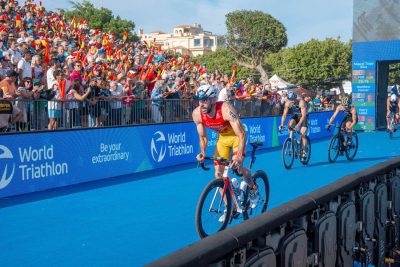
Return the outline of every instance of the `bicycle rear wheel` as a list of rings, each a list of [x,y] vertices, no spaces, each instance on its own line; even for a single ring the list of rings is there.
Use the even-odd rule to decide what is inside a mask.
[[[303,161],[301,161],[303,165],[307,165],[309,162],[311,155],[311,141],[309,137],[307,135],[306,138],[307,142],[306,147],[306,155],[307,155],[305,160]]]
[[[331,138],[330,143],[328,149],[328,159],[331,163],[336,161],[338,157],[340,150],[340,136],[338,133]]]
[[[229,221],[230,220],[232,203],[230,194],[229,189],[225,187],[224,181],[221,179],[217,179],[210,182],[203,191],[198,202],[196,210],[196,229],[200,237],[203,238],[216,233],[226,228]],[[220,222],[219,220],[225,213],[225,218]]]
[[[267,175],[264,171],[260,170],[259,170],[254,173],[252,177],[254,182],[257,186],[257,190],[255,194],[256,199],[254,208],[251,205],[251,203],[248,204],[248,208],[243,211],[243,216],[244,220],[246,220],[250,218],[252,218],[266,211],[268,206],[269,199],[270,193],[270,187],[269,180]],[[248,202],[250,201],[250,199],[249,201],[250,195],[248,198]]]
[[[347,144],[345,153],[348,160],[353,160],[357,152],[358,148],[358,137],[356,133],[354,133],[356,132],[352,133],[351,143]]]
[[[282,148],[282,159],[284,166],[286,169],[290,169],[292,167],[294,160],[294,154],[295,154],[293,141],[290,137],[285,140],[283,145]]]

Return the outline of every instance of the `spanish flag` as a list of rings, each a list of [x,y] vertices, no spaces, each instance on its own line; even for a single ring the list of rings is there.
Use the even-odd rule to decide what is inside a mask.
[[[22,21],[20,14],[18,13],[16,16],[15,20],[16,26],[16,28],[21,29]]]
[[[125,31],[123,35],[123,40],[125,43],[128,37],[128,32]]]
[[[71,22],[71,27],[74,29],[77,27],[76,22],[77,19],[76,16],[74,16]]]

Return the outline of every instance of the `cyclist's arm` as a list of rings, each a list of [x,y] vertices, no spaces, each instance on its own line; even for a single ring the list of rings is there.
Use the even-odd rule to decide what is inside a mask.
[[[390,97],[387,97],[387,102],[386,100],[387,104],[386,102],[387,111],[387,114],[390,114]]]
[[[340,109],[340,104],[336,109],[331,118],[330,119],[328,124],[331,125],[336,117]]]
[[[228,103],[225,102],[222,107],[223,115],[224,120],[229,121],[230,124],[235,134],[239,139],[239,143],[237,155],[239,155],[241,158],[245,153],[246,135],[245,131],[240,121],[239,115],[234,107]]]
[[[297,125],[296,126],[296,127],[300,127],[306,118],[307,114],[307,106],[304,100],[301,100],[300,105],[301,113],[301,117]]]
[[[285,101],[284,111],[283,112],[280,125],[281,126],[283,127],[283,125],[286,119],[288,110],[289,109],[289,105],[290,105],[289,101]]]
[[[192,116],[193,120],[196,125],[196,128],[199,136],[200,148],[200,152],[203,156],[207,155],[205,154],[208,142],[206,131],[206,130],[201,120],[199,107],[198,107],[193,111]]]
[[[354,127],[357,121],[357,115],[356,108],[354,107],[352,107],[351,112],[352,116],[352,120],[351,127],[352,128]]]

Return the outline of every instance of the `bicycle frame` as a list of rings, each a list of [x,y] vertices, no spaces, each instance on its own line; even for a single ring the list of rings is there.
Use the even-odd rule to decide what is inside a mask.
[[[342,126],[336,126],[337,129],[338,127],[339,141],[339,152],[345,152],[346,150],[346,146],[344,146],[345,135],[349,134],[348,133],[348,130],[347,132],[345,125],[344,127]]]
[[[225,195],[227,190],[228,189],[234,204],[237,212],[242,213],[243,211],[238,202],[237,201],[237,197],[235,193],[232,188],[231,182],[229,176],[229,171],[231,168],[229,167],[230,161],[224,160],[223,163],[225,164],[225,168],[222,176],[224,183],[224,187],[222,193],[220,192],[222,195],[221,201],[225,199]],[[262,145],[262,143],[260,142],[253,142],[255,143],[251,143],[251,144],[253,148],[251,153],[251,157],[249,165],[249,166],[250,171],[252,167],[255,162],[256,158],[255,156],[255,152],[258,146]],[[209,211],[212,211],[211,207],[212,207],[215,202],[215,201],[218,191],[216,191],[213,198],[210,206]],[[211,157],[205,157],[206,159],[211,160],[222,160],[220,159],[215,159]],[[208,170],[210,169],[206,167],[203,165],[205,164],[201,165],[203,169]],[[222,202],[220,202],[218,206],[219,207],[221,207]],[[242,176],[237,173],[235,173],[239,176]]]
[[[396,118],[396,114],[395,112],[391,112],[390,115],[390,121],[389,119],[390,123],[390,128],[394,127],[393,126],[394,124],[395,126],[398,122]]]
[[[237,212],[242,213],[243,210],[242,209],[237,201],[237,197],[234,191],[233,191],[229,176],[228,174],[230,169],[232,169],[228,166],[225,166],[223,177],[224,183],[224,187],[223,189],[221,201],[224,199],[225,199],[225,195],[227,190],[228,189],[234,204]],[[214,195],[213,199],[211,203],[211,206],[213,206],[216,196],[216,195],[218,192],[216,191]],[[219,207],[220,207],[222,203],[219,203]]]
[[[303,146],[301,137],[299,133],[300,132],[293,130],[295,129],[290,127],[288,128],[289,132],[289,139],[290,137],[292,141],[293,139],[293,147],[295,155],[299,155],[301,152],[302,154]]]

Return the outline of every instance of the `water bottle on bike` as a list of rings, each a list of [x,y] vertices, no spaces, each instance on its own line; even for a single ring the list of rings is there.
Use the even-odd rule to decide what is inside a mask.
[[[238,181],[237,178],[232,178],[231,180],[232,188],[234,193],[238,198],[239,199],[240,194],[241,190],[240,192],[240,186]]]

